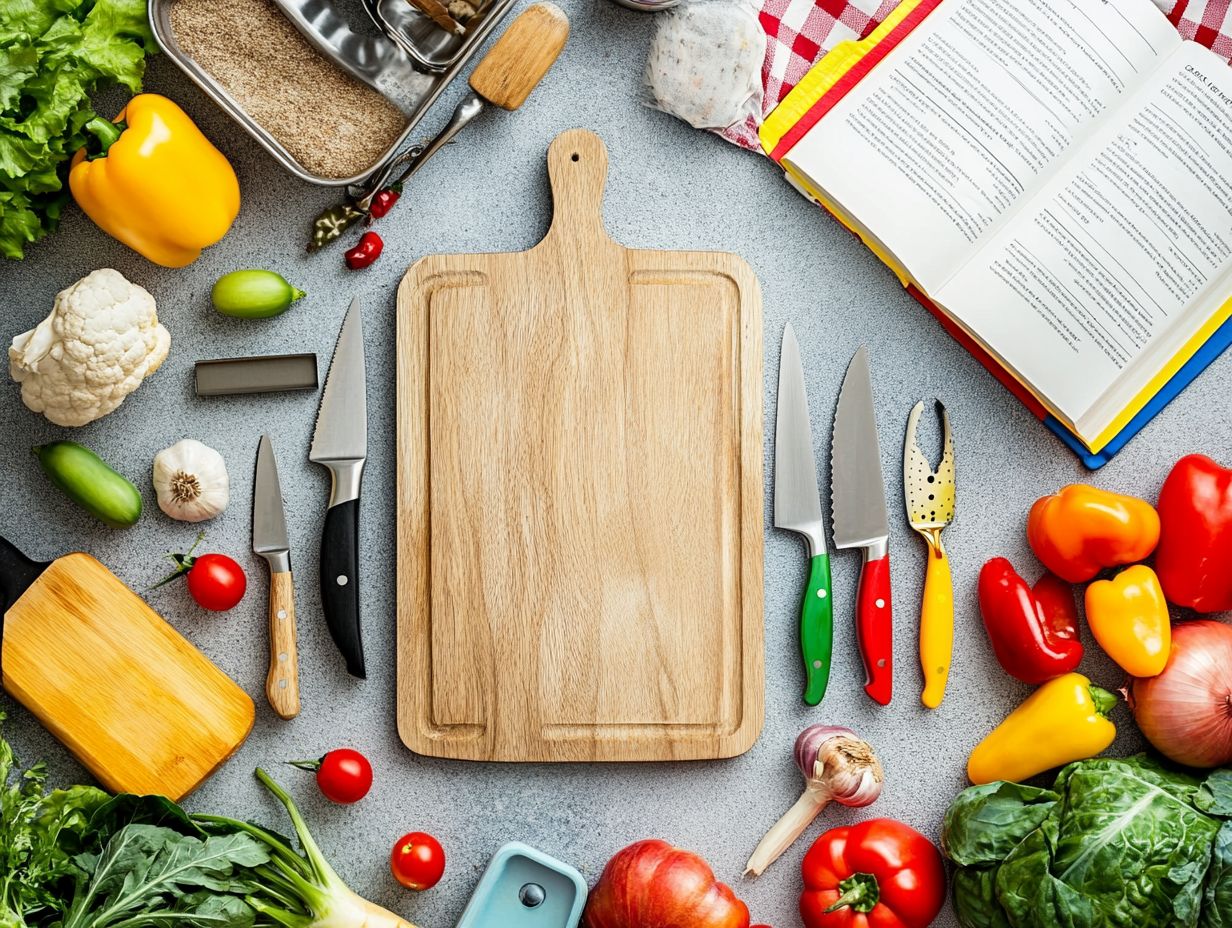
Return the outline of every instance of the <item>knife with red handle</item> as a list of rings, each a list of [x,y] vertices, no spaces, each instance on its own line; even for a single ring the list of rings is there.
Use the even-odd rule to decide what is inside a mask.
[[[892,695],[893,661],[892,597],[888,549],[888,521],[867,349],[862,347],[855,353],[846,372],[835,415],[832,439],[831,480],[834,544],[839,549],[862,548],[864,558],[856,604],[856,627],[860,650],[867,676],[864,690],[877,704],[888,705]]]
[[[889,557],[886,553],[875,559],[871,559],[870,549],[865,549],[865,559],[859,581],[856,612],[856,624],[860,650],[866,673],[865,691],[877,703],[885,705],[891,701],[893,660],[892,649],[892,610]]]

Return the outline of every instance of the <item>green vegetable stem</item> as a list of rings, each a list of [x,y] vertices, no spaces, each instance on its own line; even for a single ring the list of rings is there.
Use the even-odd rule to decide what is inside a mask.
[[[114,527],[127,527],[136,523],[142,514],[142,495],[132,483],[109,466],[90,449],[71,441],[55,441],[32,449],[43,469],[55,485],[77,504],[102,521]]]

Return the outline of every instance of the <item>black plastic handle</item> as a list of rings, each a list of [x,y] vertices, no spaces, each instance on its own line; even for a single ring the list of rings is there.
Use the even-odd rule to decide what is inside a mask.
[[[350,500],[328,508],[324,522],[320,566],[321,599],[327,626],[333,639],[343,656],[349,673],[361,679],[366,676],[360,625],[358,534],[359,500]]]
[[[19,549],[0,535],[0,633],[3,626],[3,616],[46,569],[50,564],[36,562],[24,555]]]

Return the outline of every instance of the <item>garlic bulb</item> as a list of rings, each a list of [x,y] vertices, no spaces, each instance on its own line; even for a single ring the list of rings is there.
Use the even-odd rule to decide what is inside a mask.
[[[762,839],[746,865],[745,875],[759,875],[787,849],[831,800],[852,807],[868,806],[880,796],[884,777],[881,765],[872,747],[849,729],[835,726],[812,725],[801,732],[796,741],[794,754],[796,763],[805,778],[805,790],[802,796]]]
[[[153,481],[159,505],[163,512],[171,518],[187,522],[199,522],[215,517],[226,508],[229,498],[229,482],[224,460],[217,451],[194,439],[184,439],[156,454],[153,464]]]

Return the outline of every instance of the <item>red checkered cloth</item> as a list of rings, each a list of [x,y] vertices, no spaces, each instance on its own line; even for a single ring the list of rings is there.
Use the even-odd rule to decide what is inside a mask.
[[[763,70],[763,116],[775,107],[821,57],[841,41],[864,38],[875,29],[898,4],[899,0],[755,0],[760,4],[759,19],[767,35],[767,47]],[[1183,36],[1211,48],[1224,59],[1232,59],[1232,0],[1153,0],[1168,16]],[[736,144],[760,152],[757,131],[760,120],[751,117],[724,130],[719,134]]]

